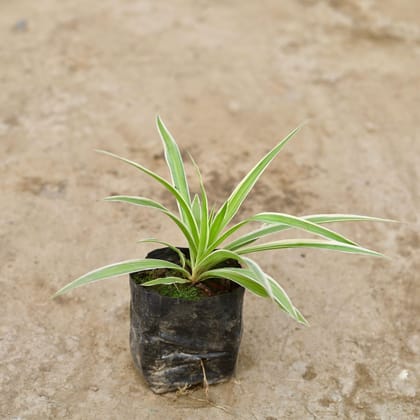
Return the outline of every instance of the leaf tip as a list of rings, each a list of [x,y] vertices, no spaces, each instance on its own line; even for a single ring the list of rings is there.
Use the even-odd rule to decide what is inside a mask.
[[[159,130],[164,126],[163,122],[159,114],[157,114],[156,117],[156,124]]]
[[[62,289],[64,288],[60,289],[51,296],[50,297],[51,300],[53,300],[65,293],[66,292]]]

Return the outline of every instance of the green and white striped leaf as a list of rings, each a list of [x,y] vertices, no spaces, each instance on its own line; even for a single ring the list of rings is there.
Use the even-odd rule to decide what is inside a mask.
[[[272,288],[270,282],[267,277],[265,272],[262,269],[256,262],[251,259],[247,257],[243,257],[243,261],[245,262],[248,267],[248,268],[253,274],[260,284],[263,285],[268,294],[270,298],[274,300],[274,297]]]
[[[351,214],[318,214],[316,215],[312,215],[304,216],[303,218],[314,223],[320,224],[336,222],[355,221],[366,221],[387,222],[398,223],[396,220],[389,219],[367,216]]]
[[[233,270],[229,268],[221,268],[219,269],[213,269],[205,272],[202,276],[202,281],[211,278],[215,278],[228,279],[236,283],[245,288],[256,295],[262,297],[269,297],[264,287],[254,280],[245,275],[241,272]]]
[[[101,280],[107,279],[125,274],[141,271],[166,268],[178,271],[187,277],[190,273],[178,265],[167,261],[156,259],[143,259],[141,260],[131,260],[108,265],[92,271],[82,276],[68,284],[58,291],[54,296],[55,297],[78,287]]]
[[[223,278],[228,279],[240,285],[260,297],[269,297],[269,294],[265,287],[254,274],[252,271],[246,269],[234,268],[224,268],[220,269],[212,269],[203,274],[203,279],[210,278]],[[275,301],[281,309],[294,319],[300,323],[307,325],[307,322],[300,312],[296,309],[283,289],[275,281],[272,285],[273,295]],[[269,281],[273,281],[271,277]]]
[[[201,206],[199,197],[196,193],[192,201],[192,211],[198,227],[199,225],[200,227],[201,213]]]
[[[229,203],[225,202],[224,203],[220,209],[212,218],[212,222],[210,228],[209,242],[212,243],[216,241],[219,234],[223,228],[223,222],[225,218],[226,213],[228,204]]]
[[[142,286],[147,286],[164,285],[177,284],[181,284],[190,283],[190,280],[183,278],[175,277],[171,276],[169,277],[165,277],[152,280],[142,283]]]
[[[270,276],[266,275],[273,293],[275,301],[288,313],[295,319],[298,320],[298,314],[295,307],[287,294],[283,288]],[[306,319],[304,322],[306,323]]]
[[[154,243],[158,244],[163,245],[169,248],[177,254],[180,260],[180,263],[183,268],[187,267],[186,266],[186,262],[185,255],[178,248],[167,242],[155,239],[156,238],[149,238],[142,240],[138,241],[138,243]]]
[[[227,210],[222,225],[222,229],[230,222],[235,215],[253,187],[268,166],[286,144],[300,129],[300,126],[291,132],[282,140],[268,153],[259,161],[243,179],[234,190],[227,200]]]
[[[120,202],[129,203],[129,204],[147,207],[154,208],[159,210],[166,215],[178,226],[188,242],[190,249],[194,253],[196,249],[196,242],[193,237],[187,225],[178,218],[171,212],[165,207],[156,201],[141,197],[129,196],[111,196],[104,199],[107,201]]]
[[[152,208],[154,208],[160,210],[164,212],[169,212],[169,211],[166,207],[159,203],[151,199],[145,198],[146,197],[129,196],[117,195],[115,196],[111,196],[107,197],[104,199],[105,201],[124,202],[131,204]]]
[[[187,204],[191,204],[190,194],[186,177],[182,156],[176,143],[172,136],[158,115],[156,121],[156,122],[164,147],[166,161],[170,172],[174,187],[179,191]]]
[[[234,225],[228,229],[215,239],[215,241],[209,246],[213,249],[217,247],[221,244],[228,238],[243,226],[248,223],[249,223],[249,220],[245,220],[243,221],[238,223]]]
[[[195,269],[197,273],[202,273],[219,264],[226,260],[231,259],[238,261],[240,264],[243,258],[236,253],[223,249],[219,249],[221,250],[216,250],[210,253],[204,257],[201,261],[197,261]]]
[[[286,230],[291,229],[292,227],[282,223],[272,225],[271,224],[241,236],[225,246],[224,248],[234,251],[240,248],[266,236],[275,233]],[[394,222],[391,220],[372,217],[348,214],[318,214],[314,215],[302,216],[301,218],[313,223],[321,224],[337,222],[354,221],[369,221],[390,222]]]
[[[338,242],[317,240],[313,239],[295,239],[291,240],[281,240],[242,248],[236,251],[240,255],[257,252],[266,251],[289,248],[311,248],[326,249],[350,253],[375,256],[380,257],[384,257],[383,255],[375,251],[360,247],[348,244],[345,244]]]
[[[190,154],[190,158],[195,168],[200,185],[200,194],[201,192],[200,201],[200,213],[199,236],[199,240],[197,248],[197,253],[196,257],[198,261],[205,252],[208,244],[209,236],[209,219],[208,200],[201,173],[198,166]]]
[[[353,245],[357,245],[356,243],[333,231],[312,222],[299,217],[292,216],[287,214],[279,213],[267,212],[263,212],[249,218],[250,221],[255,221],[272,224],[283,224],[289,227],[299,229],[305,231],[339,242],[341,242]]]
[[[175,188],[163,178],[157,174],[141,165],[135,162],[106,151],[101,150],[97,150],[98,152],[117,159],[133,166],[154,179],[167,189],[174,197],[177,203],[181,208],[181,218],[188,228],[192,237],[194,238],[194,241],[198,242],[198,228],[193,215],[189,204],[185,200],[178,190]]]
[[[294,306],[292,302],[287,294],[281,286],[271,277],[267,275],[261,271],[265,279],[261,279],[260,275],[256,275],[255,270],[237,269],[232,269],[235,271],[241,271],[245,275],[257,282],[266,290],[268,296],[272,296],[275,302],[287,313],[293,318],[296,319],[297,317],[296,311]],[[269,282],[269,286],[267,286],[267,282]],[[248,258],[248,262],[250,261]]]
[[[302,314],[296,307],[294,307],[296,314],[296,318],[297,322],[298,322],[304,325],[309,326],[309,323]]]

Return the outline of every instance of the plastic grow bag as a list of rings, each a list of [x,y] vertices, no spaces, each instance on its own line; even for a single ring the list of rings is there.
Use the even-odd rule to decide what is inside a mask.
[[[161,295],[155,291],[136,283],[130,274],[131,301],[130,310],[130,347],[135,366],[144,376],[154,393],[163,393],[204,383],[204,373],[208,384],[213,384],[229,380],[234,372],[242,333],[242,309],[244,290],[241,286],[234,285],[231,291],[216,296],[204,297],[196,301],[191,301]],[[178,262],[178,255],[168,247],[150,252],[146,258],[157,258]],[[179,248],[187,257],[188,249]]]

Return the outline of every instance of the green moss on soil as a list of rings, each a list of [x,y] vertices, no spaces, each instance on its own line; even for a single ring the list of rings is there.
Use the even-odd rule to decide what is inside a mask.
[[[159,294],[170,297],[183,299],[191,301],[196,301],[205,296],[203,291],[192,285],[186,284],[180,284],[176,285],[160,285],[155,287]]]
[[[155,291],[161,295],[170,297],[183,299],[191,301],[195,301],[207,295],[202,290],[191,284],[185,283],[180,284],[151,286],[150,289]],[[163,277],[173,276],[177,277],[179,276],[179,272],[172,270],[161,269],[163,270],[152,270],[132,274],[133,279],[137,284],[141,284],[147,281]]]

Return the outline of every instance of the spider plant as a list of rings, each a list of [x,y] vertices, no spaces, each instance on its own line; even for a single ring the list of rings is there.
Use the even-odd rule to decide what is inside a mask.
[[[168,261],[156,259],[142,259],[125,261],[105,266],[94,270],[76,279],[59,290],[54,296],[58,296],[75,288],[100,280],[134,272],[157,269],[167,269],[178,274],[151,280],[141,284],[146,287],[163,284],[189,283],[194,284],[209,279],[228,279],[261,297],[270,298],[284,311],[298,322],[306,324],[306,320],[292,302],[282,287],[253,260],[247,255],[264,251],[291,248],[315,248],[375,256],[382,256],[378,252],[362,247],[353,241],[322,225],[333,222],[354,221],[386,221],[378,218],[349,214],[318,214],[299,217],[283,213],[271,212],[261,212],[232,225],[232,220],[257,181],[276,156],[298,131],[299,127],[293,130],[259,161],[245,176],[218,210],[210,206],[201,173],[193,160],[200,186],[199,194],[192,194],[189,188],[181,154],[178,146],[160,118],[157,116],[157,127],[163,144],[166,160],[171,177],[169,181],[138,163],[105,151],[100,152],[130,164],[154,180],[171,193],[178,207],[178,213],[174,213],[162,204],[150,198],[122,195],[107,197],[107,201],[122,202],[154,209],[168,217],[178,226],[185,238],[190,252],[188,260],[175,246],[156,239],[146,239],[142,242],[152,242],[165,245],[178,253],[180,263],[176,264]],[[271,235],[292,228],[315,235],[317,239],[311,238],[285,239],[259,243],[258,240],[265,239]],[[232,241],[231,236],[249,223],[257,223],[259,227],[252,231],[244,233]],[[227,259],[233,259],[239,262],[242,268],[216,268]]]

